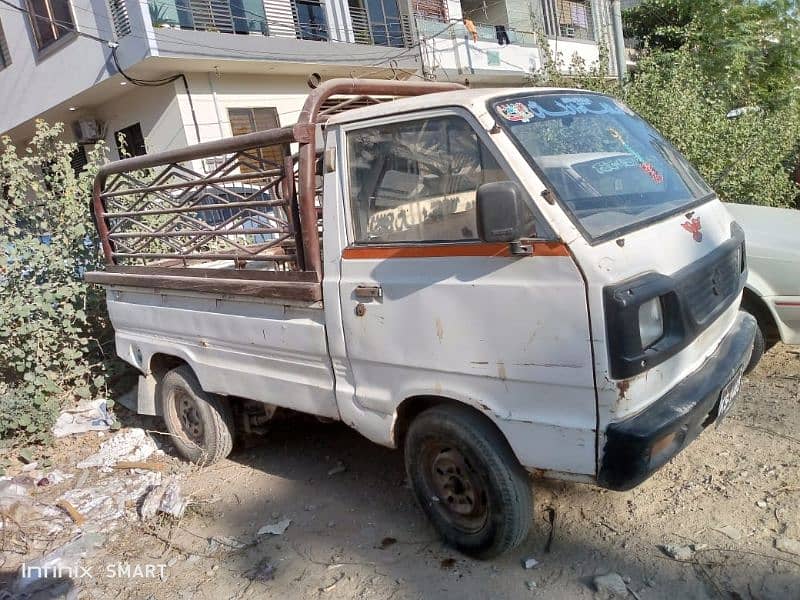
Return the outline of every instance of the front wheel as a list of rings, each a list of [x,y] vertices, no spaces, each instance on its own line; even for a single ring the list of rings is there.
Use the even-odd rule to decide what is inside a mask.
[[[744,370],[744,374],[748,374],[754,370],[766,350],[766,344],[764,334],[761,328],[761,324],[756,319],[756,328],[752,352],[748,363]],[[748,312],[750,315],[749,311],[745,310],[744,312]]]
[[[467,555],[482,559],[494,557],[519,545],[526,537],[531,524],[532,496],[529,477],[517,460],[504,438],[491,422],[465,407],[442,405],[426,410],[412,422],[405,440],[405,460],[408,477],[417,501],[445,542]]]

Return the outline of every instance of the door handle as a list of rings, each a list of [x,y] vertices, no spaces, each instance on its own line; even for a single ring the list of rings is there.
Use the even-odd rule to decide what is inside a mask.
[[[354,290],[354,294],[356,298],[361,300],[366,299],[377,299],[382,298],[382,294],[383,295],[381,286],[362,285],[358,285]]]

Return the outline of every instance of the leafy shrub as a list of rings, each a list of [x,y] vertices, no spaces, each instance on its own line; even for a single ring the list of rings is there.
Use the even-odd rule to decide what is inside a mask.
[[[533,84],[560,87],[577,87],[610,94],[620,98],[653,125],[680,150],[684,153],[724,200],[739,203],[775,206],[792,206],[796,201],[798,190],[791,177],[798,160],[798,142],[800,138],[800,105],[796,94],[784,92],[782,100],[771,107],[750,107],[739,118],[727,118],[731,102],[704,73],[697,56],[692,50],[682,49],[674,52],[656,52],[645,55],[639,63],[636,75],[623,87],[614,79],[608,77],[606,55],[602,50],[600,64],[588,66],[575,59],[565,67],[563,57],[551,57],[541,72],[534,75]]]
[[[753,107],[737,118],[727,118],[729,106],[724,98],[714,92],[714,88],[701,71],[690,52],[682,51],[645,57],[640,63],[640,71],[623,95],[626,102],[657,128],[685,154],[725,200],[742,203],[776,206],[790,206],[795,200],[797,189],[790,177],[798,156],[797,142],[800,138],[800,110],[795,99],[786,97],[782,105],[770,110]]]
[[[88,167],[76,175],[70,161],[77,146],[59,140],[63,124],[50,126],[38,120],[34,138],[21,153],[6,136],[0,140],[0,437],[20,436],[35,440],[44,440],[60,407],[70,399],[90,397],[96,388],[104,386],[102,367],[94,358],[98,354],[97,327],[103,327],[103,318],[90,322],[89,314],[103,315],[103,301],[99,291],[82,282],[82,273],[97,266],[98,254],[88,205],[94,173],[101,161],[102,146],[90,154]]]

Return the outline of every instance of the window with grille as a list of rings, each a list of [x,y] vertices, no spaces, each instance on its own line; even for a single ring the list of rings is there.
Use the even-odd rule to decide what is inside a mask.
[[[398,0],[349,0],[348,4],[353,24],[355,38],[357,43],[368,43],[385,46],[402,47],[406,46],[406,24],[400,10]]]
[[[324,5],[319,0],[294,0],[294,12],[297,34],[300,39],[320,41],[328,41],[328,31]]]
[[[74,35],[75,31],[75,25],[69,0],[27,0],[28,12],[38,49],[42,50],[50,46],[59,40]]]
[[[279,127],[279,117],[277,111],[274,107],[261,107],[259,108],[232,108],[228,110],[229,118],[233,136],[271,129]],[[273,168],[282,164],[285,149],[280,145],[255,149],[248,152],[249,156],[240,158],[240,167],[243,172],[248,172]]]
[[[594,26],[592,16],[592,8],[590,0],[542,0],[543,13],[546,33],[551,36],[577,39],[594,40]]]
[[[10,56],[4,32],[2,27],[2,23],[0,23],[0,70],[4,69],[11,64]]]

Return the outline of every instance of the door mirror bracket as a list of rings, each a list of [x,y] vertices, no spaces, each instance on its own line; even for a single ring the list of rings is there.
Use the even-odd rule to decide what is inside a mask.
[[[531,256],[534,254],[533,249],[533,245],[524,243],[520,240],[516,240],[509,243],[509,249],[510,253],[514,256]]]

